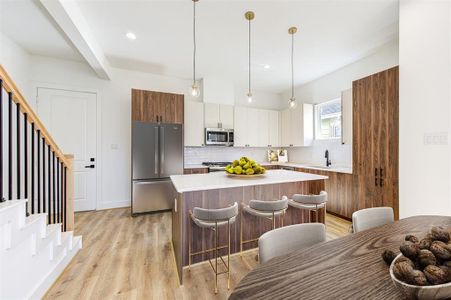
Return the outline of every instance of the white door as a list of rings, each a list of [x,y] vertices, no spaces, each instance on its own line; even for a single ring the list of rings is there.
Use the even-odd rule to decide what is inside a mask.
[[[74,207],[75,211],[96,210],[96,192],[97,188],[96,175],[97,170],[96,167],[96,104],[97,98],[95,93],[81,92],[44,88],[38,88],[37,107],[38,114],[47,129],[64,154],[74,154]]]

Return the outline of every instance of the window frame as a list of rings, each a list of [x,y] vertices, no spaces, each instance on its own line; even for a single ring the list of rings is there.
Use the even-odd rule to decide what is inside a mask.
[[[314,105],[314,140],[319,140],[323,141],[332,140],[338,140],[342,139],[343,131],[343,106],[341,97],[338,97],[331,100],[325,101]],[[328,104],[332,103],[335,102],[339,102],[340,104],[340,111],[339,115],[340,119],[340,125],[341,129],[340,132],[340,136],[336,137],[326,137],[328,138],[321,137],[319,122],[320,121],[319,108]]]

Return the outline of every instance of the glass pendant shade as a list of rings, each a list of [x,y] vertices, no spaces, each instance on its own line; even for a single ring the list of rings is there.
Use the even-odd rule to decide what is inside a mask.
[[[252,103],[252,94],[250,93],[247,94],[247,99],[248,103]]]
[[[297,103],[296,99],[292,97],[293,98],[290,98],[288,102],[289,104],[289,108],[293,109],[297,107]]]
[[[191,87],[191,95],[194,97],[199,97],[200,95],[200,89],[198,85],[196,84],[198,83],[194,83]]]

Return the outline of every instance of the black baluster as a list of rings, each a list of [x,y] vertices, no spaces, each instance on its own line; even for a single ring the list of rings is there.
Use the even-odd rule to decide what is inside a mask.
[[[56,192],[57,198],[57,212],[58,222],[59,224],[62,220],[61,219],[61,207],[60,203],[61,199],[60,190],[61,179],[60,174],[60,164],[59,157],[57,157],[57,194]]]
[[[24,130],[24,198],[28,200],[26,210],[27,217],[29,215],[28,210],[29,212],[30,203],[30,199],[28,199],[28,130],[27,117],[27,113],[24,113],[24,124],[23,122]]]
[[[51,173],[51,152],[50,145],[48,145],[48,154],[47,158],[48,162],[47,178],[48,188],[48,215],[49,223],[50,225],[52,220],[51,217],[52,212],[51,201]]]
[[[43,136],[42,141],[42,198],[43,212],[45,213],[47,212],[46,207],[46,191],[45,176],[46,172],[45,156],[45,139]]]
[[[41,136],[41,132],[38,128],[37,133],[37,173],[36,171],[37,177],[37,203],[38,213],[41,213],[41,166],[41,156],[40,151],[41,153],[40,146]]]
[[[17,143],[16,155],[17,165],[16,163],[17,179],[16,183],[17,185],[17,199],[21,199],[21,155],[20,148],[21,150],[20,125],[20,105],[18,102],[16,105],[16,145]]]
[[[52,196],[53,202],[53,223],[57,223],[57,217],[56,219],[57,214],[56,207],[56,197],[55,174],[55,152],[52,151],[52,184],[53,198]]]
[[[67,193],[66,191],[67,187],[67,168],[68,167],[64,166],[64,177],[63,184],[64,188],[63,197],[63,223],[64,231],[66,231],[67,221],[67,217],[66,213],[67,207],[67,201],[66,203]]]
[[[35,164],[35,144],[34,146],[35,138],[35,124],[31,122],[31,198],[31,213],[34,214],[35,210],[34,203],[35,205],[35,178],[34,174]]]
[[[0,180],[0,202],[2,202],[6,201],[4,197],[4,185],[3,174],[4,176],[3,169],[3,119],[3,82],[0,78],[0,175],[1,173]]]
[[[12,92],[7,93],[9,97],[8,112],[8,164],[8,200],[12,200],[13,181],[12,180],[13,175],[12,172],[12,110],[13,96]]]

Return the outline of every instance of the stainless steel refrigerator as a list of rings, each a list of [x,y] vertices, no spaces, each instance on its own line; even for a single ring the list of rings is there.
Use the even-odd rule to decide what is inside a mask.
[[[173,209],[173,188],[169,176],[174,175],[183,174],[183,127],[179,124],[165,124],[134,121],[132,124],[132,214],[136,214],[150,212]]]

